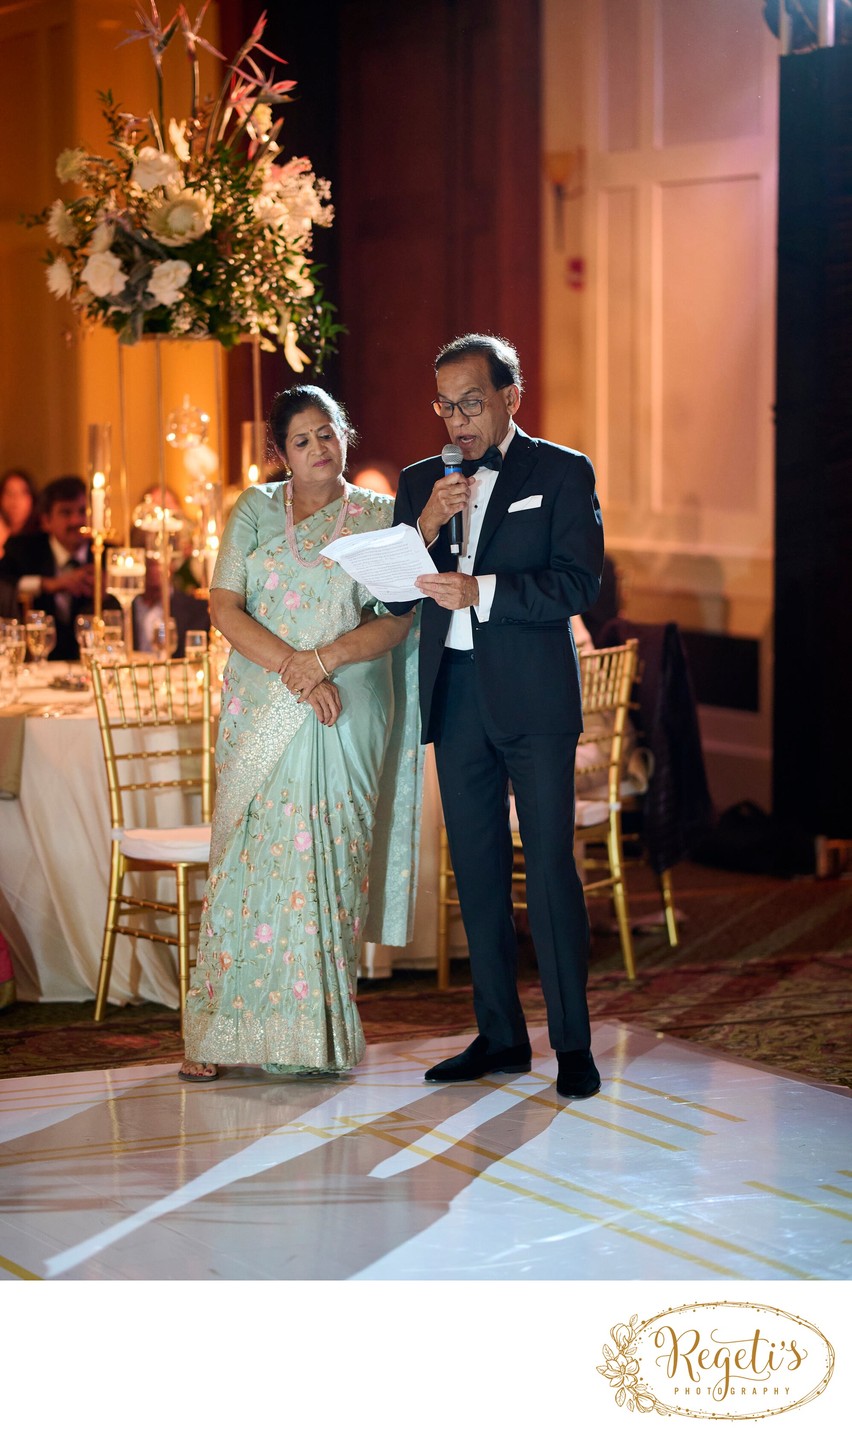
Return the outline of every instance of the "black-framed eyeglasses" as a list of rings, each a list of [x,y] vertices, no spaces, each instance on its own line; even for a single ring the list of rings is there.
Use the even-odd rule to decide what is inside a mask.
[[[453,402],[436,399],[432,402],[432,408],[436,415],[444,419],[451,418],[456,407],[465,416],[471,417],[480,415],[484,408],[486,401],[483,397],[477,398],[472,397],[463,399],[457,402]]]

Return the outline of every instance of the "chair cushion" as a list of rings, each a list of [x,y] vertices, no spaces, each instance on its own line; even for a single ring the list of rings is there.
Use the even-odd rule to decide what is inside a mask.
[[[154,861],[204,863],[209,862],[211,828],[209,824],[171,828],[142,828],[113,831],[112,838],[120,840],[121,851],[126,858]]]
[[[610,813],[610,806],[607,800],[585,799],[578,799],[576,803],[575,820],[575,828],[580,829],[608,822]]]
[[[575,828],[579,829],[607,822],[611,809],[603,787],[605,797],[577,798],[575,804]],[[514,795],[510,793],[510,827],[513,832],[519,832],[519,826]],[[621,790],[622,796],[627,797],[634,793],[626,783]]]

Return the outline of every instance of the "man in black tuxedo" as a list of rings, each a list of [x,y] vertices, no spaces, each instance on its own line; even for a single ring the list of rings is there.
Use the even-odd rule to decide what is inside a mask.
[[[49,658],[53,660],[78,660],[79,650],[74,630],[74,620],[79,613],[91,613],[94,577],[90,546],[80,533],[87,520],[87,489],[80,476],[66,476],[53,480],[42,492],[39,505],[41,533],[21,534],[9,538],[0,565],[0,605],[7,616],[16,614],[19,597],[23,598],[29,608],[42,610],[55,618],[58,643]]]
[[[144,592],[133,600],[132,611],[134,647],[137,651],[150,653],[155,651],[154,636],[155,626],[163,621],[161,566],[157,555],[150,552],[146,555],[146,584]],[[170,614],[175,623],[177,646],[172,657],[182,659],[185,655],[185,643],[187,630],[202,630],[209,635],[210,619],[208,602],[172,587],[169,598]]]
[[[440,573],[416,580],[424,595],[420,655],[422,741],[433,742],[449,843],[469,947],[478,1036],[465,1052],[428,1070],[428,1081],[465,1081],[492,1072],[527,1072],[532,1054],[517,990],[517,948],[511,897],[512,851],[507,787],[512,784],[526,862],[528,913],[547,1007],[549,1036],[558,1057],[557,1091],[564,1097],[589,1097],[601,1084],[592,1055],[586,990],[589,930],[584,898],[573,855],[574,757],[582,725],[579,668],[569,618],[590,608],[598,594],[603,557],[603,534],[592,465],[584,454],[525,435],[514,422],[523,385],[517,353],[505,340],[478,334],[455,339],[436,358],[437,397],[433,406],[464,455],[466,473],[446,475],[439,455],[410,466],[401,474],[394,521],[418,527]],[[455,513],[463,513],[464,537],[457,569],[445,525]]]

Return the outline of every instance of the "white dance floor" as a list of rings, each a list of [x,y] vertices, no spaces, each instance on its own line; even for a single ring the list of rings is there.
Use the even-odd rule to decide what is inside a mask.
[[[466,1085],[432,1086],[421,1081],[425,1066],[466,1046],[467,1037],[372,1046],[356,1074],[343,1080],[266,1078],[255,1071],[230,1070],[217,1084],[190,1087],[177,1081],[174,1066],[151,1066],[0,1081],[0,1279],[32,1279],[667,1279],[847,1279],[852,1277],[852,1095],[628,1026],[606,1023],[595,1026],[594,1049],[605,1087],[591,1101],[564,1103],[555,1095],[555,1060],[542,1030],[533,1032],[533,1072],[522,1076],[494,1076]]]

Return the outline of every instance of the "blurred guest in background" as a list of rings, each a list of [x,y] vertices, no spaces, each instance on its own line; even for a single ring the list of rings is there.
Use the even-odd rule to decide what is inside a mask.
[[[163,623],[163,613],[160,560],[158,554],[148,553],[146,557],[146,587],[144,593],[134,600],[132,610],[133,620],[134,648],[142,653],[158,652],[157,626]],[[185,650],[185,637],[188,630],[203,630],[209,633],[210,620],[208,603],[175,587],[173,578],[169,599],[170,615],[175,623],[177,647],[170,657],[183,658]]]
[[[0,558],[2,558],[7,540],[17,534],[30,534],[38,531],[38,522],[36,510],[37,498],[34,484],[28,473],[22,469],[14,468],[6,471],[0,479]]]
[[[80,657],[73,622],[78,614],[91,612],[94,583],[94,571],[89,543],[80,533],[87,520],[87,488],[80,476],[64,476],[49,483],[41,494],[39,508],[41,531],[33,534],[20,533],[9,538],[0,565],[0,613],[16,618],[21,604],[54,616],[58,642],[50,657],[51,661],[74,661]],[[103,605],[112,607],[116,601],[106,595]]]

